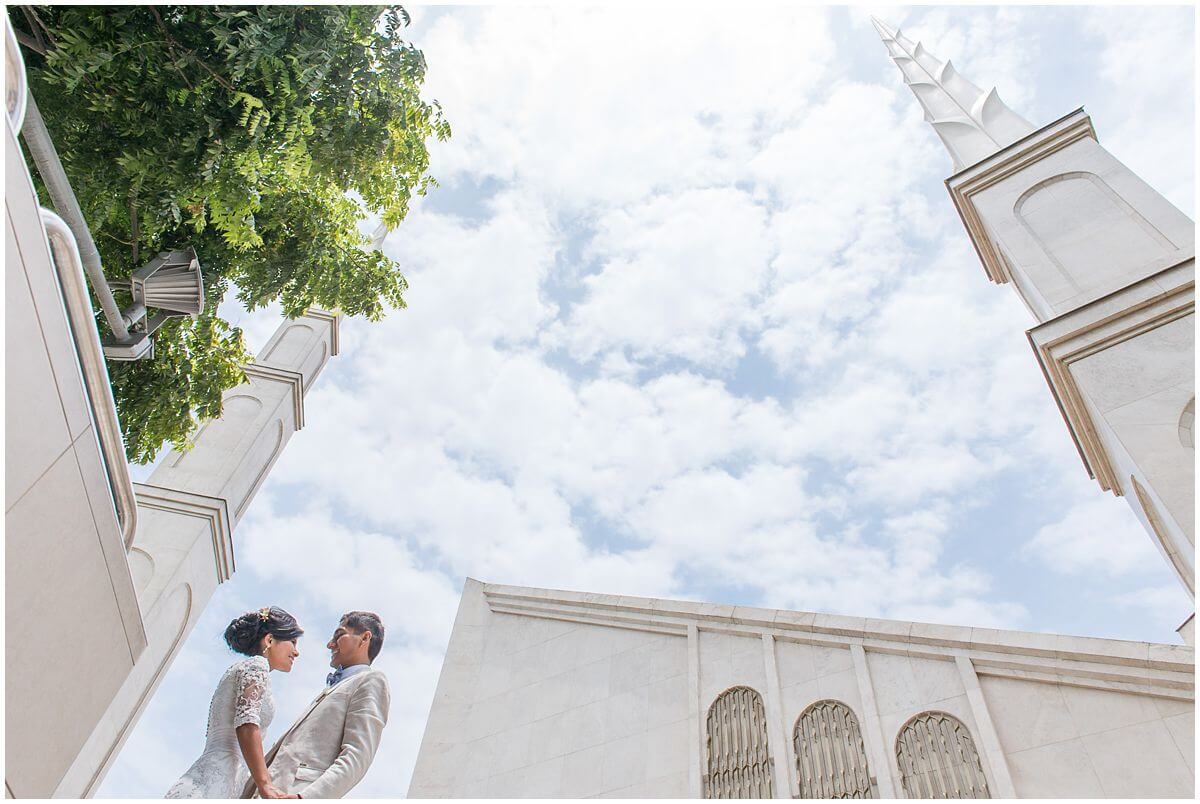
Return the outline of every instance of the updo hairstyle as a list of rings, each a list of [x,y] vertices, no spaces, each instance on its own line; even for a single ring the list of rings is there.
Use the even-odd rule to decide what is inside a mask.
[[[224,638],[230,649],[248,656],[261,655],[260,643],[268,633],[280,641],[296,640],[304,633],[297,621],[291,614],[280,608],[272,606],[248,612],[234,619],[225,630]]]

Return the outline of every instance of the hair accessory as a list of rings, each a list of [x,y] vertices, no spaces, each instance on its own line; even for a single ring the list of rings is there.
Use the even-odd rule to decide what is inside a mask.
[[[267,622],[269,620],[271,611],[270,607],[264,607],[258,611],[260,617],[263,622]]]

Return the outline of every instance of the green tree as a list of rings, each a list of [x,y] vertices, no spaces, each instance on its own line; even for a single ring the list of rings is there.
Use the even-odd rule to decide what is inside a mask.
[[[411,198],[429,188],[427,141],[451,135],[439,105],[420,98],[427,63],[420,51],[397,35],[410,19],[400,7],[26,6],[22,22],[30,85],[93,233],[109,278],[123,279],[158,251],[194,246],[206,275],[206,308],[197,319],[174,319],[158,331],[153,360],[108,364],[130,461],[150,461],[164,441],[184,449],[200,420],[220,414],[222,392],[243,380],[242,368],[249,359],[240,332],[217,317],[216,308],[233,282],[243,303],[252,310],[278,299],[289,317],[314,305],[376,320],[390,307],[403,307],[406,283],[396,262],[366,248],[357,226],[368,209],[393,228],[406,216]]]

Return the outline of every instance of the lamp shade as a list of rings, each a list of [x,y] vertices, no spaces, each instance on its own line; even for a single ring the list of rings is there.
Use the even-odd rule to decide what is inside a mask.
[[[193,249],[163,253],[148,265],[133,275],[131,287],[134,297],[146,307],[195,316],[204,308],[204,293],[201,269]]]

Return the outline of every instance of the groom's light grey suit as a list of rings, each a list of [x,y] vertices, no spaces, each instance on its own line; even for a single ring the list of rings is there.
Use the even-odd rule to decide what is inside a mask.
[[[352,789],[367,771],[374,757],[390,706],[390,693],[386,677],[380,670],[368,669],[325,689],[265,756],[272,783],[287,793],[297,793],[303,798],[340,798]],[[243,799],[257,795],[252,780],[243,791]]]

